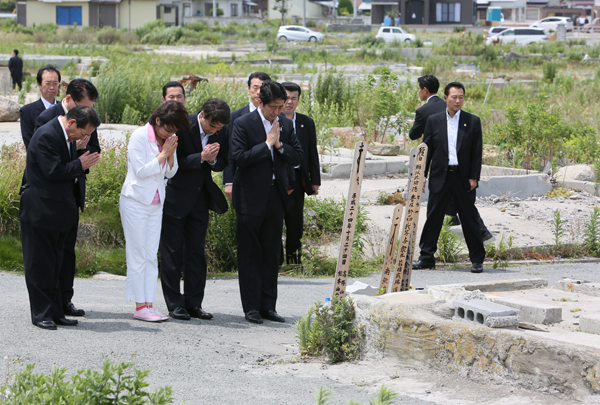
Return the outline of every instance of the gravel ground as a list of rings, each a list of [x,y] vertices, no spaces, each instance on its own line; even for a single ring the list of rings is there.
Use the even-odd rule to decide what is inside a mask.
[[[243,320],[237,279],[208,280],[204,308],[216,315],[213,321],[169,321],[157,324],[143,323],[132,318],[133,305],[125,302],[125,280],[76,279],[74,303],[88,312],[77,327],[60,327],[58,331],[44,331],[31,326],[24,278],[13,274],[0,273],[0,302],[3,309],[0,318],[5,326],[0,333],[2,343],[0,355],[37,364],[36,371],[48,372],[54,364],[67,367],[71,371],[83,367],[99,368],[104,357],[117,361],[133,359],[137,367],[151,370],[149,381],[152,389],[170,384],[175,390],[175,403],[198,404],[314,404],[314,390],[321,386],[333,390],[338,404],[352,398],[361,402],[373,397],[378,387],[384,384],[402,393],[400,404],[509,404],[520,403],[543,404],[571,404],[571,400],[504,386],[475,383],[453,375],[407,367],[391,358],[338,365],[329,365],[322,361],[298,361],[297,349],[293,322],[301,317],[312,303],[332,294],[332,279],[303,279],[280,277],[278,312],[288,319],[284,324],[267,322],[263,325],[252,325]],[[465,281],[541,277],[547,278],[551,284],[566,276],[600,281],[598,264],[565,264],[515,267],[504,270],[486,269],[484,273],[475,275],[464,269],[425,271],[415,271],[412,282],[416,287]],[[379,282],[379,273],[359,280],[376,286]],[[166,310],[159,285],[157,307]]]

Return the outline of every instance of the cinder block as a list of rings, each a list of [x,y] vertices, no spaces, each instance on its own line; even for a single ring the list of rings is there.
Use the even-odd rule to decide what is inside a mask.
[[[482,326],[487,326],[493,328],[498,328],[517,327],[519,320],[519,310],[488,301],[482,300],[458,300],[454,302],[455,312],[453,319],[454,321],[467,323]]]
[[[536,324],[550,324],[557,323],[562,321],[562,308],[544,304],[531,302],[531,301],[508,298],[500,297],[493,297],[487,296],[490,300],[496,303],[520,310],[519,311],[519,318],[521,322],[530,322]]]
[[[600,315],[596,314],[590,314],[586,315],[582,314],[579,319],[579,327],[581,332],[595,334],[600,335]]]

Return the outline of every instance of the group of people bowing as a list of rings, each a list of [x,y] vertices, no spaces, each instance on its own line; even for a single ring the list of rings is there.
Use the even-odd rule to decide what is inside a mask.
[[[265,319],[275,322],[286,322],[276,311],[278,270],[282,262],[301,264],[301,248],[304,196],[318,193],[320,181],[315,125],[311,118],[296,112],[302,88],[294,83],[277,83],[261,72],[254,72],[248,78],[249,104],[233,112],[225,101],[216,97],[205,101],[200,111],[189,115],[185,108],[185,90],[179,82],[169,82],[163,87],[161,104],[150,117],[146,125],[134,131],[129,140],[127,173],[118,203],[125,238],[127,267],[126,300],[136,303],[133,318],[145,321],[212,319],[213,315],[202,308],[207,272],[205,244],[210,209],[220,215],[228,210],[228,197],[236,211],[237,253],[240,293],[245,320],[259,325]],[[76,78],[69,83],[63,101],[56,101],[61,78],[57,67],[48,65],[39,69],[36,79],[42,98],[20,108],[21,130],[27,153],[27,161],[21,189],[20,220],[26,283],[29,295],[32,324],[43,329],[54,330],[58,326],[74,326],[79,322],[65,316],[84,316],[86,312],[72,303],[75,268],[75,247],[80,210],[84,211],[86,175],[102,157],[97,131],[101,121],[93,107],[99,93],[90,81]],[[158,271],[169,315],[162,314],[155,306]],[[223,171],[224,191],[213,181],[212,172]],[[282,243],[283,222],[287,228],[285,255]],[[183,275],[183,292],[180,284]]]

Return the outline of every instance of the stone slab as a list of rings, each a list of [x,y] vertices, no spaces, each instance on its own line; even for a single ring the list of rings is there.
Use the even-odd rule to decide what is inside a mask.
[[[591,194],[596,196],[600,196],[600,185],[594,182],[590,182],[574,180],[566,180],[564,181],[560,181],[560,184],[567,188],[572,189],[578,191],[585,191]]]
[[[492,302],[483,300],[476,299],[474,300],[456,300],[454,303],[455,313],[452,319],[457,322],[462,322],[482,326],[486,326],[492,328],[517,327],[519,320],[519,310],[507,306]]]
[[[581,332],[595,334],[600,336],[600,315],[596,314],[588,314],[586,315],[582,315],[579,320],[579,327]]]
[[[467,283],[462,284],[466,290],[473,291],[478,290],[482,292],[504,291],[523,290],[539,288],[548,286],[548,280],[541,278],[534,278],[530,279],[522,279],[500,280],[487,281]]]
[[[524,300],[509,298],[488,296],[487,298],[496,303],[517,309],[519,310],[519,317],[521,322],[530,322],[536,324],[552,324],[562,321],[562,308],[554,306]]]
[[[565,291],[576,293],[580,293],[596,297],[600,297],[600,283],[594,283],[583,280],[568,279],[564,279],[555,284],[555,288]]]
[[[552,190],[552,186],[549,176],[544,174],[535,174],[533,175],[505,176],[485,177],[481,178],[477,192],[477,197],[485,197],[493,195],[509,195],[513,197],[526,198],[536,195],[542,195]]]

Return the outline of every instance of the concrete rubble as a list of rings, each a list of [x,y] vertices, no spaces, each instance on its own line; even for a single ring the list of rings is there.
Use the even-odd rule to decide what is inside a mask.
[[[600,340],[593,334],[600,334],[600,298],[549,287],[540,279],[428,286],[422,291],[391,293],[377,297],[354,295],[358,324],[364,325],[366,336],[363,352],[367,358],[394,357],[409,365],[424,366],[447,373],[453,373],[477,381],[492,382],[552,393],[561,393],[578,400],[600,393]],[[470,289],[479,283],[486,292]]]

